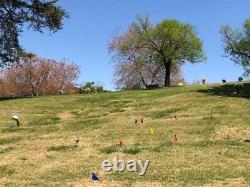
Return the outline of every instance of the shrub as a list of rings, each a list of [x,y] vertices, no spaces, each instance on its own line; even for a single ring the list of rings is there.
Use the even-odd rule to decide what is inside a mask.
[[[94,82],[87,82],[85,83],[80,86],[79,92],[83,94],[94,93],[100,92],[104,92],[103,86],[97,85],[96,86]]]
[[[238,81],[242,81],[243,79],[243,77],[239,77],[238,80]]]

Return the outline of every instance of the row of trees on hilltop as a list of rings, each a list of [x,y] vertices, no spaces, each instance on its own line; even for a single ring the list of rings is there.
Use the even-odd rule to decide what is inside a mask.
[[[118,88],[139,88],[144,87],[149,88],[153,86],[168,86],[177,84],[179,82],[184,82],[184,78],[180,66],[186,62],[195,63],[206,60],[201,39],[199,38],[192,25],[180,22],[176,20],[164,20],[154,26],[147,16],[144,17],[138,17],[136,21],[131,24],[125,33],[115,36],[110,43],[108,48],[113,57],[113,61],[115,64],[115,83]],[[40,32],[47,31],[56,32],[63,28],[63,20],[69,17],[68,13],[57,4],[58,0],[0,0],[0,68],[12,67],[5,70],[1,81],[1,85],[5,85],[7,80],[3,80],[3,77],[9,77],[8,72],[13,71],[21,76],[29,76],[24,71],[26,64],[22,64],[28,54],[21,46],[19,42],[19,36],[25,28]],[[250,19],[245,21],[242,30],[235,30],[228,26],[223,26],[220,31],[225,45],[225,55],[231,58],[237,64],[244,68],[246,76],[250,74]],[[33,95],[42,94],[42,91],[33,91],[41,88],[40,83],[36,86],[30,84],[30,88]],[[37,59],[38,61],[33,65],[42,69],[47,64],[41,59]],[[22,81],[16,81],[13,77],[13,86],[17,82],[22,83]],[[17,68],[18,63],[24,67]],[[77,68],[74,70],[76,76],[78,71]],[[70,75],[70,68],[66,68],[66,63],[64,68],[69,70]],[[44,93],[50,93],[51,91],[44,91]],[[59,65],[57,71],[61,71]],[[59,89],[60,86],[53,86]],[[46,88],[46,90],[50,90],[52,88]],[[39,72],[35,73],[40,76]]]
[[[150,22],[148,17],[138,17],[136,21],[129,26],[127,31],[119,35],[116,35],[111,41],[108,48],[110,53],[112,54],[112,61],[114,62],[115,74],[115,83],[118,88],[149,87],[153,85],[161,85],[166,87],[171,85],[175,85],[179,82],[185,82],[180,67],[186,62],[195,63],[205,61],[206,59],[201,40],[198,36],[193,27],[189,24],[182,23],[175,20],[165,20],[155,25]],[[247,76],[250,74],[250,19],[245,21],[243,30],[234,30],[228,25],[222,27],[220,31],[225,45],[225,56],[229,57],[237,64],[241,65],[245,71],[244,75]]]

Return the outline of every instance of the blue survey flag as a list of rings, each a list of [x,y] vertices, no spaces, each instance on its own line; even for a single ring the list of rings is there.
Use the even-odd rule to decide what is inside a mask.
[[[95,181],[99,181],[99,179],[97,175],[93,172],[92,173],[92,180]]]

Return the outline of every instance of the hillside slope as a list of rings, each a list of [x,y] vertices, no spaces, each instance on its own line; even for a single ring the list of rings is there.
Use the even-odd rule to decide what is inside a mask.
[[[203,185],[212,186],[219,185],[246,186],[250,185],[250,144],[246,140],[250,140],[250,84],[246,82],[239,96],[234,93],[234,85],[218,86],[194,86],[179,88],[172,88],[155,90],[131,91],[84,95],[64,95],[17,99],[0,101],[0,159],[0,186],[71,186],[97,186],[91,180],[91,172],[96,172],[101,179],[98,186],[196,186]],[[125,161],[132,159],[150,160],[149,168],[144,176],[139,176],[138,172],[126,172],[119,173],[102,171],[100,163],[104,160],[112,160],[117,155]],[[15,122],[8,117],[14,112],[18,112],[21,124],[19,128],[15,127]],[[79,137],[80,141],[77,147],[74,146],[75,141]],[[124,146],[117,146],[116,143],[121,140]],[[177,137],[177,142],[173,142],[174,133]],[[144,123],[139,123],[142,116]],[[134,120],[138,119],[137,125]]]

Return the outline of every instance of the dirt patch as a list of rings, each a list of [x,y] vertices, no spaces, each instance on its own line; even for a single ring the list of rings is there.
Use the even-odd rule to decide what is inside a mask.
[[[124,186],[120,183],[122,182],[114,181],[102,180],[99,182],[94,182],[89,179],[85,179],[84,182],[75,183],[74,186],[79,187],[121,187]]]
[[[243,178],[237,178],[233,179],[227,179],[224,181],[218,181],[212,184],[207,184],[203,186],[208,187],[215,187],[213,186],[220,187],[225,186],[232,187],[236,187],[234,186],[241,187],[247,187],[248,185],[245,179]]]
[[[68,111],[64,111],[66,112],[59,113],[58,116],[61,120],[66,121],[71,120],[73,118],[73,114],[72,114]]]
[[[248,138],[250,135],[250,130],[246,128],[238,127],[229,127],[225,126],[223,127],[222,127],[216,130],[216,134],[220,136],[226,138],[224,137],[229,136],[231,138],[237,138],[241,139]]]
[[[133,184],[133,187],[142,187],[140,186],[148,187],[152,187],[157,186],[158,187],[162,187],[161,183],[157,182],[137,182]],[[170,184],[169,186],[171,186]]]

